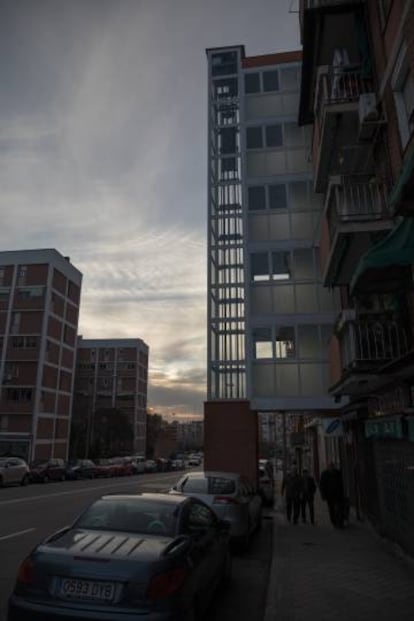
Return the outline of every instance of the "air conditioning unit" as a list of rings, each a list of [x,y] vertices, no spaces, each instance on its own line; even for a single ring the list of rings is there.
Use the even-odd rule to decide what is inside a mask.
[[[377,129],[380,117],[377,105],[377,101],[375,93],[365,93],[360,95],[358,107],[359,121],[359,131],[358,138],[362,141],[366,141],[372,139],[375,131]]]

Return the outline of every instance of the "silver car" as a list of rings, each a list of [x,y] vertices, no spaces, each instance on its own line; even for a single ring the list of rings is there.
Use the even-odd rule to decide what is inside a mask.
[[[181,477],[168,493],[175,494],[180,493],[200,499],[213,509],[218,517],[230,523],[230,535],[232,539],[238,541],[244,549],[248,547],[252,535],[261,525],[262,499],[247,479],[238,473],[216,472],[189,472]]]
[[[12,484],[16,484],[25,485],[29,483],[30,479],[30,470],[28,464],[23,459],[16,457],[0,457],[0,486]]]

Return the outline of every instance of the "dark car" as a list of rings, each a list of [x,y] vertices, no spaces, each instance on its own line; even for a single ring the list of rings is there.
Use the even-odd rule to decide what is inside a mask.
[[[116,468],[111,464],[109,459],[101,458],[96,460],[95,461],[95,477],[100,477],[107,478],[115,476]]]
[[[194,621],[204,614],[217,586],[230,577],[231,561],[229,550],[228,524],[218,519],[214,512],[200,500],[179,495],[153,494],[107,495],[94,502],[72,525],[59,531],[41,543],[21,564],[9,603],[8,621],[53,621],[58,620],[135,621],[139,618],[148,621]]]
[[[66,465],[63,459],[57,458],[53,458],[48,460],[40,460],[33,462],[30,466],[30,481],[46,483],[52,480],[57,481],[64,481],[66,477]]]
[[[66,471],[65,475],[67,480],[91,479],[95,477],[96,473],[96,467],[95,463],[91,460],[87,459],[78,459],[69,461],[66,467]]]

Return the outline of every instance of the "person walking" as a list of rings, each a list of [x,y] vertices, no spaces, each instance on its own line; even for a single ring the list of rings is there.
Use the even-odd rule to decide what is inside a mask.
[[[327,469],[322,472],[319,486],[322,499],[327,502],[331,522],[335,528],[344,528],[344,490],[342,474],[340,470],[336,467],[334,463],[330,463]]]
[[[293,522],[296,526],[298,522],[300,511],[302,492],[302,479],[298,472],[297,468],[295,466],[285,477],[282,482],[281,495],[285,494],[286,508],[286,513],[288,521],[291,522],[293,516]]]
[[[314,498],[317,487],[314,479],[309,470],[304,468],[302,472],[302,484],[301,507],[301,514],[303,523],[306,523],[307,519],[307,508],[309,512],[309,517],[311,524],[315,524],[314,515]]]

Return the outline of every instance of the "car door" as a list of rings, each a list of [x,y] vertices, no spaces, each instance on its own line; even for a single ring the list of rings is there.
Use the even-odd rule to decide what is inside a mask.
[[[207,505],[192,497],[186,509],[183,519],[182,533],[191,536],[192,546],[190,554],[190,562],[192,563],[193,591],[199,606],[205,610],[213,594],[222,573],[225,561],[226,547],[219,531],[219,521],[214,513]]]
[[[19,483],[23,477],[22,467],[19,459],[15,458],[10,458],[6,463],[6,482],[11,484],[12,483]]]
[[[249,519],[250,527],[251,531],[256,529],[259,523],[261,512],[262,501],[259,495],[255,493],[254,489],[252,485],[249,480],[243,477],[240,481],[241,490],[246,500],[248,508]]]

